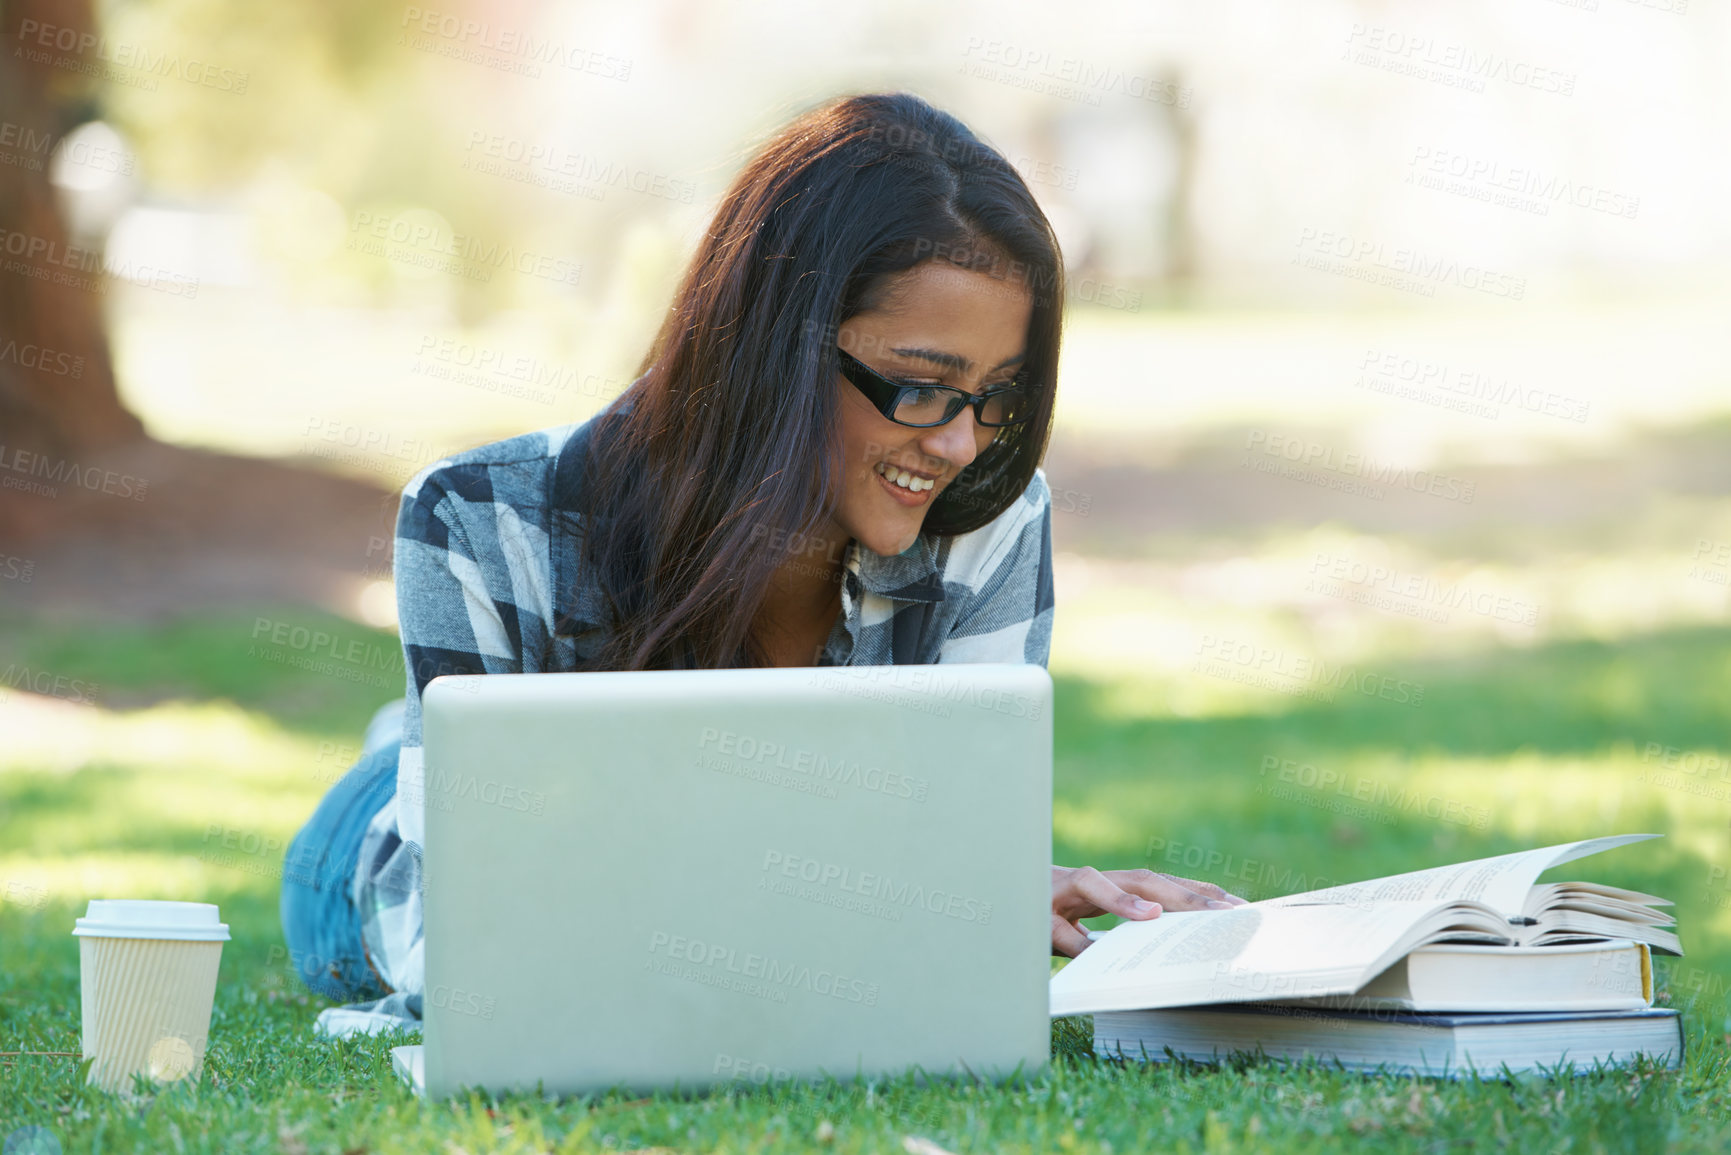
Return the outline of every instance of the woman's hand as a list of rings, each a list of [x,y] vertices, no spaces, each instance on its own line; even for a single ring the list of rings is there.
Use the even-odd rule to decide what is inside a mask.
[[[1111,913],[1136,921],[1158,917],[1164,909],[1183,910],[1227,909],[1247,902],[1215,885],[1140,868],[1102,872],[1091,867],[1069,868],[1052,866],[1052,954],[1075,957],[1091,944],[1078,919]]]

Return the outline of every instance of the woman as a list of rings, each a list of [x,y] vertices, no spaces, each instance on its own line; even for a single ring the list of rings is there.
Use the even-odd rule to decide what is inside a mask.
[[[328,1030],[418,1019],[421,983],[420,848],[424,830],[419,698],[438,674],[1048,660],[1052,607],[1049,491],[1039,465],[1052,423],[1063,295],[1061,259],[1050,226],[1012,166],[955,119],[910,94],[844,97],[797,118],[756,154],[725,195],[633,386],[591,422],[482,446],[435,463],[405,487],[397,525],[395,573],[408,685],[399,728],[387,710],[370,727],[365,753],[296,838],[285,864],[282,915],[293,961],[312,990],[336,998],[389,997],[320,1016]],[[1052,867],[1052,952],[1073,957],[1089,944],[1076,920],[1108,912],[1133,919],[1241,903],[1213,886],[1146,871]]]

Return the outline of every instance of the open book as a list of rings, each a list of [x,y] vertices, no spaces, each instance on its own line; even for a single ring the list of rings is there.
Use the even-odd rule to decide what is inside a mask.
[[[1224,911],[1170,912],[1150,920],[1124,922],[1105,933],[1050,980],[1050,1012],[1057,1015],[1353,994],[1416,948],[1438,943],[1480,943],[1527,947],[1625,938],[1675,956],[1682,952],[1663,898],[1591,883],[1534,884],[1547,868],[1658,835],[1634,834],[1584,840],[1261,901]]]

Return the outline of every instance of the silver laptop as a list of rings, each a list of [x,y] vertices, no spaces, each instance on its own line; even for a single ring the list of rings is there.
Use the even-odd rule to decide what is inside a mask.
[[[1039,1074],[1049,1054],[1052,680],[1040,665],[956,664],[437,677],[423,695],[426,782],[424,1046],[396,1054],[398,1069],[435,1099],[468,1087],[566,1092],[679,1090],[829,1076],[843,1081],[905,1072],[998,1080]]]

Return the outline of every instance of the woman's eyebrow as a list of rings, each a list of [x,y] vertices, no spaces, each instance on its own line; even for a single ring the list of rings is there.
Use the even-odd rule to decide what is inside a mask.
[[[944,368],[957,370],[965,373],[971,371],[973,364],[971,360],[956,354],[932,349],[904,347],[891,347],[890,352],[903,356],[919,360]],[[1025,359],[1025,353],[1006,359],[993,369],[1000,369],[1020,363]]]

